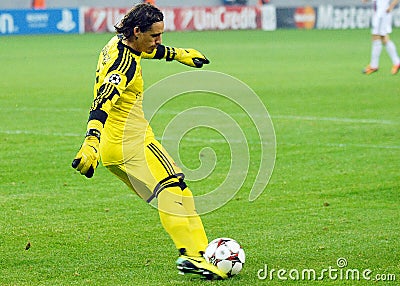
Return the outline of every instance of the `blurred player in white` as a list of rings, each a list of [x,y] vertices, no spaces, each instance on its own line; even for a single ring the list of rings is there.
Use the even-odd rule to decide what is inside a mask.
[[[370,64],[363,70],[363,73],[368,75],[378,71],[379,67],[379,60],[383,45],[386,49],[386,50],[392,61],[393,65],[391,71],[393,75],[398,73],[400,66],[400,60],[396,48],[395,44],[390,39],[389,35],[392,31],[392,11],[399,2],[400,0],[373,0],[373,7],[374,11],[372,21],[372,48]],[[361,0],[365,3],[369,0]]]

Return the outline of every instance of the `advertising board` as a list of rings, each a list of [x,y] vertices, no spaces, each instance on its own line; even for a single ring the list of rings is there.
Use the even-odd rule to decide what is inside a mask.
[[[249,29],[261,29],[261,23],[260,8],[253,6],[217,6],[213,7],[201,7],[179,8],[160,8],[164,15],[165,31],[172,31],[195,30],[197,31],[206,30],[226,30]],[[129,9],[117,8],[97,8],[92,7],[88,8],[84,8],[84,32],[114,32],[114,25],[119,21]]]
[[[79,9],[61,9],[35,10],[28,9],[24,10],[0,10],[0,35],[11,35],[34,34],[64,34],[79,33]]]

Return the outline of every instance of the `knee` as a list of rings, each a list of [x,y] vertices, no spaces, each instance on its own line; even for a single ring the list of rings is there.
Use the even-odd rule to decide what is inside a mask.
[[[186,211],[183,207],[182,194],[182,190],[178,187],[170,187],[163,189],[158,195],[158,209],[160,213],[166,213],[179,216],[186,215]]]

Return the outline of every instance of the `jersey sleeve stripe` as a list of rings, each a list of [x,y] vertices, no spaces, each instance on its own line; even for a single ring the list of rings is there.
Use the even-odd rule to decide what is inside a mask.
[[[108,70],[107,73],[108,75],[111,71],[118,70],[119,65],[120,66],[123,59],[124,50],[123,47],[118,46],[118,56],[114,62]]]
[[[127,78],[126,85],[133,79],[136,71],[137,65],[136,61],[134,59],[130,54],[130,53],[129,49],[122,47],[118,47],[119,51],[119,54],[113,65],[111,66],[107,72],[107,74],[111,73],[112,71],[116,70],[123,74],[125,74]]]
[[[113,85],[109,83],[104,83],[100,88],[97,96],[93,103],[91,110],[97,110],[101,109],[105,102],[108,100],[112,101],[112,100],[114,96],[118,96],[120,95],[117,88]]]
[[[127,49],[124,49],[123,55],[123,59],[119,67],[118,68],[119,72],[120,70],[124,75],[129,66],[130,62],[130,57]]]
[[[137,66],[135,59],[132,59],[130,63],[129,67],[125,74],[127,78],[126,83],[127,86],[129,82],[131,82],[134,77],[136,72]]]

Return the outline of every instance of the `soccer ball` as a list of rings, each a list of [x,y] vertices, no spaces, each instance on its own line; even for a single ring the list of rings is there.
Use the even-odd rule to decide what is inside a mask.
[[[240,272],[245,262],[245,253],[240,244],[236,241],[230,238],[217,238],[210,242],[205,251],[204,256],[207,262],[211,263],[219,268],[222,272],[226,273],[230,277],[235,275]]]

